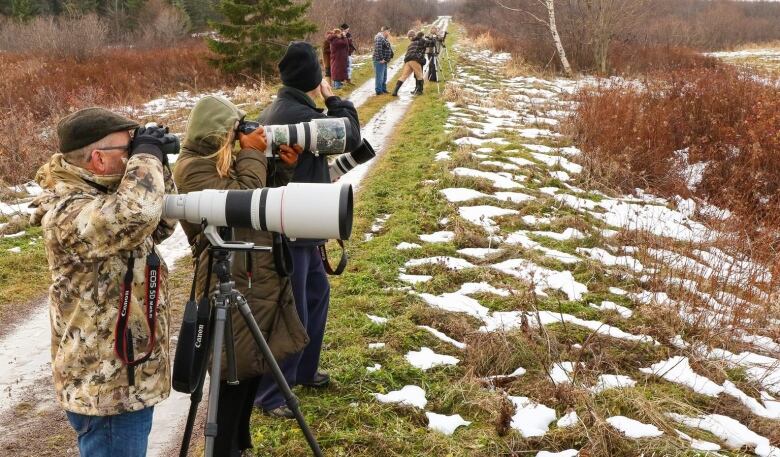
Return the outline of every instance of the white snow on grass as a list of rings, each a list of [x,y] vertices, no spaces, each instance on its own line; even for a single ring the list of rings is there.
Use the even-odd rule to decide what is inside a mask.
[[[678,430],[676,430],[677,435],[682,439],[689,442],[692,449],[696,450],[709,451],[717,451],[721,449],[721,445],[707,441],[695,439],[684,433]]]
[[[436,265],[444,267],[451,270],[461,270],[476,267],[474,265],[464,259],[446,256],[436,256],[438,257],[433,257],[417,259],[411,259],[405,263],[405,267],[414,267],[426,265]]]
[[[595,395],[610,389],[623,388],[629,388],[636,385],[636,381],[629,377],[624,375],[602,374],[598,378],[595,386],[590,389]]]
[[[466,344],[458,341],[450,337],[444,333],[436,329],[429,326],[423,325],[418,325],[418,327],[423,329],[427,331],[437,338],[454,346],[459,349],[466,349]]]
[[[600,305],[590,304],[590,307],[596,309],[600,311],[613,311],[617,312],[620,316],[624,318],[628,318],[632,317],[633,313],[631,309],[613,302],[609,301],[602,301]]]
[[[525,259],[511,259],[500,263],[492,265],[492,267],[504,273],[528,282],[533,284],[536,294],[543,296],[547,296],[544,290],[551,289],[558,290],[566,294],[569,300],[580,300],[584,294],[588,292],[587,286],[576,281],[570,271],[556,271],[541,267]]]
[[[562,168],[566,171],[573,174],[578,174],[582,172],[582,166],[571,161],[564,157],[533,152],[530,153],[534,159],[539,161],[550,167],[560,166]]]
[[[381,349],[385,347],[386,345],[386,343],[380,342],[378,343],[369,343],[368,346],[369,349]]]
[[[527,194],[516,192],[497,192],[492,196],[496,199],[502,201],[506,201],[514,203],[524,203],[528,201],[536,200],[536,197]]]
[[[765,392],[762,393],[762,401],[757,400],[749,396],[730,381],[726,380],[723,385],[725,393],[736,398],[755,415],[769,419],[780,420],[780,401],[778,401]]]
[[[18,247],[15,247],[7,249],[8,252],[16,254],[21,253],[21,248],[17,246]]]
[[[23,230],[12,234],[8,234],[2,235],[2,238],[11,239],[20,237],[24,236],[26,232]]]
[[[468,282],[463,284],[462,284],[460,288],[456,293],[467,295],[475,294],[480,293],[487,293],[494,294],[499,296],[506,297],[510,296],[511,294],[509,290],[497,288],[493,286],[486,282],[482,282],[476,283]]]
[[[425,293],[420,293],[419,296],[429,305],[435,308],[441,309],[445,311],[454,312],[465,313],[479,319],[487,318],[490,314],[489,309],[480,304],[477,300],[459,293],[445,293],[440,295],[436,295]]]
[[[556,426],[560,428],[567,428],[572,427],[578,424],[579,418],[576,411],[570,411],[563,416],[556,422]]]
[[[493,218],[516,214],[520,213],[516,210],[513,210],[486,205],[477,206],[459,207],[459,215],[464,219],[474,224],[482,227],[486,232],[491,233],[498,232],[499,228],[496,222]]]
[[[443,161],[450,160],[451,158],[451,152],[449,151],[439,151],[435,156],[434,160],[437,161]]]
[[[383,325],[387,323],[388,322],[388,318],[373,315],[369,314],[365,314],[374,324]]]
[[[471,425],[471,421],[466,421],[459,414],[451,415],[444,415],[431,412],[425,412],[426,415],[429,421],[428,428],[445,435],[452,435],[458,427]]]
[[[635,439],[660,437],[664,433],[654,425],[650,424],[646,424],[624,416],[614,416],[606,419],[607,422],[627,437]]]
[[[404,358],[413,366],[424,371],[438,366],[447,365],[455,365],[459,363],[459,359],[455,357],[436,353],[428,347],[423,347],[418,351],[408,351]]]
[[[558,452],[541,451],[536,454],[536,457],[575,457],[579,455],[579,451],[574,449],[570,449]]]
[[[399,280],[411,284],[415,284],[422,283],[430,281],[433,277],[429,275],[421,275],[399,274]]]
[[[366,367],[366,371],[370,373],[375,372],[380,370],[382,366],[382,365],[377,363],[372,366],[368,367]]]
[[[487,376],[485,379],[490,381],[495,380],[501,380],[505,379],[516,378],[524,375],[527,371],[524,367],[519,367],[511,373],[504,375],[495,375]]]
[[[648,368],[640,368],[640,371],[644,373],[659,376],[671,382],[689,387],[697,393],[708,396],[715,397],[724,391],[724,388],[715,383],[706,377],[696,374],[690,366],[689,358],[681,356],[674,356],[667,360],[654,364]]]
[[[510,164],[503,162],[492,160],[494,161],[484,161],[480,162],[480,165],[487,166],[491,166],[503,169],[509,171],[515,171],[520,170],[520,167],[514,164]]]
[[[410,250],[414,249],[421,248],[421,245],[417,244],[418,243],[400,242],[396,247],[397,250]]]
[[[433,243],[446,243],[452,241],[455,237],[455,233],[451,231],[440,231],[430,234],[424,234],[419,236],[420,240],[424,242]]]
[[[457,253],[465,256],[479,259],[483,259],[501,252],[503,251],[501,249],[489,248],[465,248],[457,250]]]
[[[564,361],[562,362],[557,362],[553,364],[549,371],[549,375],[554,385],[571,384],[572,382],[572,376],[577,366],[572,362],[568,361]]]
[[[516,409],[515,413],[512,417],[510,426],[519,431],[522,437],[527,438],[544,436],[549,429],[549,425],[556,420],[557,416],[555,410],[544,405],[535,402],[526,397],[507,396],[514,405]]]
[[[491,196],[473,189],[467,188],[447,188],[439,191],[441,193],[442,193],[449,202],[456,203],[467,201],[479,198],[486,198]]]
[[[427,400],[425,397],[426,393],[422,388],[412,385],[406,385],[400,390],[388,392],[387,394],[374,393],[375,398],[380,402],[385,403],[394,403],[405,406],[409,406],[422,409],[426,406]]]
[[[457,176],[479,178],[489,180],[493,182],[493,186],[500,189],[510,189],[521,188],[524,186],[514,180],[511,174],[505,173],[501,173],[489,172],[461,167],[453,169],[452,173]]]
[[[562,233],[547,231],[534,231],[530,232],[531,234],[544,237],[549,238],[560,241],[565,241],[575,239],[582,239],[586,237],[584,233],[576,229],[572,228],[566,228]]]
[[[616,266],[625,267],[636,272],[642,272],[644,269],[643,265],[637,260],[630,256],[616,256],[605,250],[606,249],[595,247],[597,248],[577,248],[576,252],[587,255],[592,259],[597,261],[607,266]]]
[[[668,416],[680,424],[693,428],[697,428],[711,433],[723,441],[726,447],[730,449],[736,450],[744,448],[752,449],[755,454],[761,457],[780,457],[780,448],[771,445],[770,440],[754,432],[746,426],[733,418],[717,414],[704,415],[697,417],[693,417],[672,413]]]
[[[508,157],[505,159],[519,166],[524,167],[537,165],[536,163],[527,159],[520,157]]]

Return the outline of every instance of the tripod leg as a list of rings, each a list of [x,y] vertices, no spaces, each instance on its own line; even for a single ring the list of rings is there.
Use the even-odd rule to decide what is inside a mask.
[[[218,303],[215,312],[215,321],[212,351],[212,357],[211,384],[209,392],[207,418],[205,428],[206,443],[205,452],[206,457],[213,457],[215,440],[218,424],[216,423],[217,417],[219,395],[220,375],[222,352],[222,346],[224,341],[227,310],[224,303]]]
[[[312,432],[308,426],[300,410],[298,400],[293,393],[287,383],[285,378],[256,322],[247,302],[241,297],[238,301],[238,308],[243,317],[266,361],[270,366],[272,374],[290,409],[294,414],[299,426],[305,437],[315,457],[322,457],[322,452]]]
[[[235,347],[233,335],[232,319],[232,315],[229,311],[226,316],[225,327],[225,343],[227,367],[227,385],[238,385],[239,383],[237,376],[237,369],[235,361]]]
[[[186,423],[179,456],[183,457],[187,456],[191,440],[194,424],[197,414],[198,407],[201,400],[205,381],[206,370],[204,369],[200,375],[199,384],[190,396],[190,401],[191,401]]]

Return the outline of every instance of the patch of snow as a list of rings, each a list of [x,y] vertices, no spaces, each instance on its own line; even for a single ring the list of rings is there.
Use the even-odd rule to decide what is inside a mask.
[[[515,405],[516,410],[511,420],[510,426],[519,431],[522,437],[527,438],[544,436],[549,429],[549,425],[556,420],[557,416],[555,410],[544,405],[535,402],[526,397],[521,397],[509,396],[510,401]]]
[[[457,250],[457,253],[465,256],[479,259],[483,259],[489,256],[502,252],[502,249],[488,248],[464,248]]]
[[[579,455],[579,451],[574,449],[569,449],[563,451],[557,452],[541,451],[535,455],[537,457],[575,457]]]
[[[492,267],[506,274],[532,283],[538,295],[547,296],[544,290],[549,289],[561,290],[571,300],[579,300],[588,290],[584,284],[577,282],[569,271],[556,271],[541,267],[525,259],[511,259],[500,263],[492,265]]]
[[[643,265],[637,260],[630,256],[616,256],[601,248],[576,248],[576,252],[587,255],[592,259],[597,261],[607,266],[616,266],[625,267],[636,272],[642,272],[644,269]]]
[[[624,416],[614,416],[606,419],[609,424],[629,438],[637,439],[659,437],[663,435],[663,432],[654,425],[650,424],[646,424]]]
[[[450,160],[451,158],[451,152],[447,151],[439,151],[435,156],[434,160],[437,161],[443,161]]]
[[[595,386],[590,389],[595,395],[610,389],[621,388],[629,388],[636,385],[636,381],[627,376],[623,375],[601,374],[598,378]]]
[[[572,382],[572,374],[576,368],[574,363],[569,361],[564,361],[562,362],[557,362],[553,364],[549,371],[549,375],[554,385],[571,384]]]
[[[695,450],[710,451],[717,451],[721,449],[721,446],[715,443],[710,442],[701,440],[695,439],[684,433],[676,429],[676,432],[680,438],[691,443],[691,448]]]
[[[425,397],[426,392],[421,387],[410,385],[406,385],[402,389],[384,394],[374,393],[375,398],[382,403],[396,403],[401,405],[415,407],[421,409],[423,409],[427,403],[427,399]]]
[[[624,318],[628,318],[632,317],[633,313],[631,309],[613,302],[609,301],[602,301],[600,305],[590,304],[590,307],[596,309],[600,311],[616,311],[620,316]]]
[[[388,322],[388,318],[373,315],[369,314],[365,314],[374,324],[383,325],[387,323]]]
[[[16,254],[21,253],[21,248],[17,246],[18,247],[15,247],[7,249],[8,252]]]
[[[366,367],[366,371],[370,373],[373,372],[379,371],[381,369],[382,365],[377,363],[370,367]]]
[[[431,280],[433,276],[427,275],[418,275],[400,274],[399,277],[400,280],[411,284],[415,284],[427,282]]]
[[[12,239],[13,238],[18,238],[24,236],[26,232],[23,230],[13,234],[8,234],[2,235],[2,238]]]
[[[438,366],[447,365],[455,365],[459,363],[459,359],[455,357],[436,353],[428,347],[423,347],[418,351],[410,351],[405,355],[405,359],[413,366],[424,371]]]
[[[523,187],[521,184],[512,179],[511,174],[509,178],[506,174],[470,169],[470,168],[459,167],[452,170],[452,173],[457,176],[478,178],[485,179],[492,181],[494,187],[501,189],[514,189]]]
[[[459,426],[467,426],[472,423],[463,419],[459,414],[451,415],[443,415],[431,412],[425,412],[426,415],[429,421],[428,428],[430,429],[446,435],[452,435]]]
[[[689,387],[696,392],[708,396],[715,397],[724,391],[724,388],[715,383],[706,377],[696,374],[690,366],[689,358],[681,356],[675,356],[667,360],[657,363],[648,368],[640,368],[640,372],[659,376],[671,382]]]
[[[423,325],[418,325],[418,327],[423,329],[427,331],[437,338],[454,346],[460,349],[465,349],[466,346],[467,345],[452,338],[440,331],[429,326]]]
[[[487,233],[494,233],[498,231],[497,223],[492,218],[516,214],[520,213],[516,210],[506,209],[488,205],[482,205],[478,206],[459,207],[459,215],[464,219],[474,224],[483,227]]]
[[[381,349],[385,347],[386,345],[386,343],[369,343],[368,346],[369,349]]]
[[[705,415],[697,417],[692,417],[672,413],[668,415],[677,422],[689,427],[696,428],[709,432],[721,439],[727,448],[737,450],[743,448],[752,449],[754,453],[760,457],[780,457],[780,448],[771,445],[770,441],[766,438],[757,434],[740,422],[730,417],[716,414]]]
[[[460,258],[445,256],[439,256],[435,257],[431,257],[418,259],[411,259],[405,263],[405,267],[415,267],[425,265],[437,265],[442,266],[448,269],[457,271],[464,269],[473,268],[476,266],[465,260]]]
[[[448,188],[438,191],[442,193],[449,202],[455,203],[467,201],[479,198],[485,198],[491,196],[473,189],[467,188]]]
[[[456,293],[465,295],[469,295],[477,293],[491,293],[499,296],[506,297],[511,296],[510,291],[504,289],[500,289],[493,286],[485,282],[481,282],[477,283],[468,282],[461,285],[460,289]]]
[[[416,243],[400,242],[396,247],[397,250],[407,250],[416,249],[421,247],[422,246]]]
[[[511,373],[506,375],[496,375],[488,376],[484,379],[489,380],[499,380],[519,377],[524,375],[528,371],[522,367],[519,367]]]
[[[430,234],[424,234],[419,236],[420,240],[425,242],[432,243],[446,243],[454,240],[455,233],[451,231],[441,231]]]
[[[562,428],[567,428],[575,426],[579,422],[579,418],[576,411],[572,410],[560,418],[556,423],[557,427]]]

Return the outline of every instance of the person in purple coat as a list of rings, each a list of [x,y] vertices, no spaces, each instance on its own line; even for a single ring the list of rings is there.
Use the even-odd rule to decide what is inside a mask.
[[[343,33],[341,29],[336,28],[333,35],[330,39],[331,77],[333,81],[333,86],[336,90],[342,87],[344,81],[348,79],[349,39]]]

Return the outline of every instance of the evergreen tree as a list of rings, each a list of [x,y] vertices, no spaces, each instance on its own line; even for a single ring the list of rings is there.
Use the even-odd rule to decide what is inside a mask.
[[[222,0],[220,10],[227,22],[211,23],[219,35],[218,39],[208,39],[208,45],[218,56],[210,61],[225,71],[235,73],[245,70],[255,73],[274,72],[278,61],[285,51],[287,45],[290,41],[302,38],[309,33],[316,31],[316,26],[306,20],[304,16],[310,6],[310,2],[297,3],[291,0]]]

